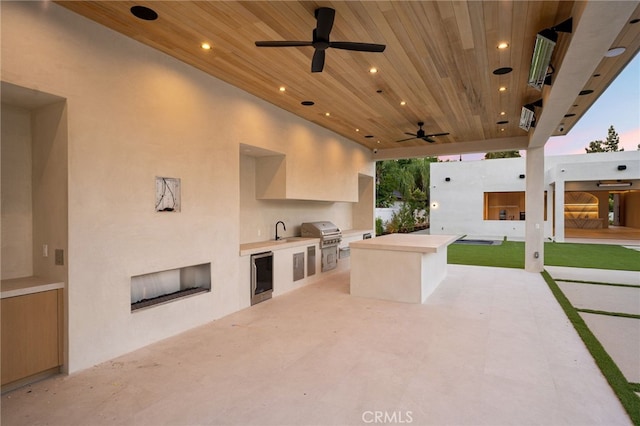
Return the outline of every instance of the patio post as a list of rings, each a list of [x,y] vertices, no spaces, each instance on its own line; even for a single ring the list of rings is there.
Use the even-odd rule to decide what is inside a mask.
[[[541,272],[544,267],[544,166],[544,146],[539,147],[528,147],[526,157],[526,212],[525,235],[525,270],[531,272]]]

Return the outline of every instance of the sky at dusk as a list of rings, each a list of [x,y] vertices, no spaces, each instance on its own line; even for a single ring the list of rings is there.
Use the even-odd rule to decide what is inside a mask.
[[[584,154],[589,142],[596,140],[606,140],[609,126],[613,125],[619,136],[620,147],[627,151],[637,150],[640,142],[640,54],[636,56],[624,69],[567,134],[563,136],[551,137],[545,146],[545,155],[561,155]],[[462,154],[462,160],[476,160],[484,158],[484,154]],[[459,155],[438,157],[442,160],[458,161]],[[525,156],[526,152],[522,150],[520,155]]]
[[[617,77],[571,130],[566,136],[551,137],[545,146],[545,155],[583,154],[590,141],[597,140],[606,140],[608,128],[613,125],[619,136],[621,146],[626,151],[637,150],[640,142],[640,58],[638,54]]]

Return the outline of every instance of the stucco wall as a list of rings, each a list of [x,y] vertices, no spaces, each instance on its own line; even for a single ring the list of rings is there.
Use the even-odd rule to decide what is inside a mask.
[[[68,338],[69,371],[76,371],[230,313],[240,308],[238,285],[239,266],[240,220],[240,142],[286,153],[297,169],[314,173],[316,158],[327,148],[346,181],[357,183],[357,173],[374,174],[368,151],[332,133],[292,115],[163,54],[76,15],[52,3],[2,2],[2,80],[57,95],[67,99],[68,131],[69,223]],[[208,262],[212,262],[212,292],[134,313],[130,312],[130,276]],[[180,177],[182,186],[182,211],[178,213],[155,213],[155,176]],[[301,153],[296,142],[311,144]]]
[[[524,238],[526,222],[518,220],[484,220],[484,192],[525,192],[525,180],[518,176],[525,174],[525,158],[514,158],[464,162],[431,163],[430,226],[431,234],[451,234],[494,237]]]
[[[27,110],[3,104],[1,115],[2,120],[1,127],[2,148],[1,155],[2,212],[1,216],[2,230],[1,240],[2,248],[1,258],[2,262],[1,279],[10,279],[33,275],[33,244],[32,225],[33,221],[32,198],[32,154],[31,113]]]
[[[340,229],[352,229],[352,203],[342,202],[309,201],[295,200],[256,200],[256,190],[255,158],[244,155],[240,155],[240,224],[240,243],[247,243],[275,239],[275,223],[281,219],[286,225],[286,232],[279,226],[279,236],[300,236],[300,223],[324,220],[333,221]]]

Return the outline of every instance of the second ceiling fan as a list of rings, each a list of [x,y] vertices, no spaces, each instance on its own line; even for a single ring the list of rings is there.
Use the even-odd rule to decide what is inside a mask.
[[[395,141],[398,142],[403,142],[408,141],[414,139],[421,139],[427,142],[432,143],[436,141],[432,137],[445,136],[450,134],[448,132],[442,133],[426,134],[422,128],[425,122],[418,122],[419,128],[416,134],[405,132],[406,135],[409,135],[413,137]]]
[[[290,47],[313,46],[315,50],[312,61],[311,72],[322,72],[325,60],[325,49],[330,48],[366,52],[383,52],[386,47],[385,45],[368,43],[337,41],[330,41],[330,33],[332,29],[335,15],[335,9],[323,7],[315,10],[315,16],[317,24],[312,34],[312,41],[256,41],[255,45],[259,47]]]

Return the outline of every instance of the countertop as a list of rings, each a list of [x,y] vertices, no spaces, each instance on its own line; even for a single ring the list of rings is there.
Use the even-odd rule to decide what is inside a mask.
[[[348,245],[353,249],[364,249],[429,253],[435,253],[447,248],[448,245],[460,238],[460,236],[454,235],[439,235],[401,234],[390,234],[370,239],[352,242]]]
[[[240,245],[240,256],[244,256],[267,251],[271,251],[307,245],[319,243],[321,238],[295,237],[286,237],[278,241],[272,240],[241,244]],[[373,236],[373,230],[369,229],[351,229],[349,230],[341,230],[343,238],[346,238],[367,233],[371,233]]]
[[[19,278],[14,279],[2,280],[0,285],[1,287],[1,299],[26,295],[35,293],[64,288],[65,287],[64,282],[58,282],[54,280],[49,280],[35,276]]]
[[[289,248],[319,243],[320,239],[318,238],[294,237],[286,237],[279,241],[271,240],[252,243],[240,244],[240,256],[244,256],[267,251],[279,250]]]

